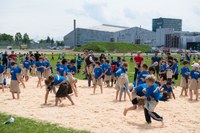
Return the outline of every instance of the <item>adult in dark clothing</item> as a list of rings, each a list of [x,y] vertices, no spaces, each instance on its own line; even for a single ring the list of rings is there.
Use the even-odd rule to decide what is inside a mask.
[[[7,51],[5,51],[5,52],[2,56],[2,62],[5,67],[7,67],[8,60],[7,56],[8,57]]]
[[[172,58],[171,53],[167,53],[167,59],[168,61],[171,60],[173,61],[173,56]]]
[[[155,54],[155,56],[152,56],[151,61],[151,63],[154,67],[156,71],[157,75],[158,75],[159,71],[159,67],[160,69],[159,64],[162,59],[162,57],[157,55],[159,54],[158,53],[160,52],[156,51]],[[156,64],[158,65],[155,65]]]
[[[39,61],[39,57],[41,56],[37,50],[36,53],[34,55],[36,61]]]

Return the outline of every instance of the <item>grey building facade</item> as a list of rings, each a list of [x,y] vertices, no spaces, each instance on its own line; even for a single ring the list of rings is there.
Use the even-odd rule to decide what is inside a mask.
[[[164,18],[155,18],[157,19],[153,19],[152,22],[152,31],[156,32],[157,29],[162,28],[170,28],[175,30],[173,31],[182,31],[182,20],[180,19]]]
[[[127,27],[110,25],[103,24],[103,25],[95,27],[89,28],[77,28],[76,31],[72,31],[64,37],[64,42],[65,46],[68,46],[72,48],[76,46],[80,46],[86,44],[90,42],[122,42],[134,44],[147,44],[152,46],[155,45],[156,41],[156,33],[152,31],[147,30],[139,27],[135,27],[131,28]],[[76,44],[74,43],[75,41],[76,43]]]

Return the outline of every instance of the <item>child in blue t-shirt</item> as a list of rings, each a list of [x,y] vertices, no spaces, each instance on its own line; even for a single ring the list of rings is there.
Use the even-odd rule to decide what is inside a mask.
[[[27,82],[29,78],[29,75],[31,64],[30,60],[29,62],[29,57],[26,57],[24,61],[23,62],[23,73],[25,77],[25,81]]]
[[[103,82],[102,84],[103,80],[102,82],[103,71],[101,67],[100,68],[100,63],[98,60],[96,63],[95,61],[94,75],[94,82],[93,80],[94,87],[93,94],[95,94],[97,84],[98,85],[100,86],[101,93],[103,93],[103,87],[102,86]]]
[[[142,97],[143,96],[146,94],[142,91],[147,88],[147,87],[146,83],[143,84],[141,84],[133,89],[132,94],[132,101],[131,101],[133,105],[134,106],[128,107],[130,108],[125,108],[123,113],[125,117],[126,115],[129,111],[137,109],[139,103],[140,105],[141,103],[140,104],[141,100],[138,100],[137,97],[138,96]]]
[[[47,79],[51,74],[50,66],[51,68],[50,63],[49,61],[46,57],[44,61],[45,66],[44,77],[45,78]]]
[[[183,61],[183,65],[184,65],[181,69],[181,77],[182,75],[180,85],[182,88],[181,92],[181,96],[183,96],[183,92],[185,92],[185,96],[187,96],[188,88],[188,81],[190,73],[189,64],[189,62],[187,61]]]
[[[168,95],[171,100],[173,95],[174,100],[175,98],[175,94],[173,92],[172,85],[171,87],[172,84],[169,80],[167,83],[162,85],[161,92],[164,92],[162,93],[167,92]]]
[[[159,71],[160,81],[162,85],[167,79],[166,73],[167,65],[166,67],[166,62],[167,61],[163,60],[162,59],[160,69]]]
[[[81,69],[81,65],[83,60],[80,58],[78,58],[77,61],[77,73],[79,73]]]
[[[105,81],[107,85],[107,87],[110,87],[111,75],[111,68],[110,61],[108,60],[105,61],[106,63],[104,66],[105,80]]]
[[[4,93],[4,77],[5,67],[1,64],[1,60],[0,63],[0,85],[2,86],[2,90]]]
[[[151,74],[148,72],[148,66],[145,64],[142,65],[142,70],[138,76],[136,82],[136,86],[141,85],[139,84],[144,84],[145,82],[145,78],[149,75]]]
[[[41,83],[43,76],[44,78],[44,73],[46,66],[45,68],[45,64],[43,60],[43,57],[39,57],[39,61],[37,61],[35,65],[36,65],[37,71],[38,80],[37,87],[38,89],[39,86],[42,87]]]
[[[200,80],[200,73],[199,69],[200,65],[198,63],[194,63],[192,66],[193,68],[193,70],[191,70],[190,75],[191,78],[189,90],[190,94],[190,100],[193,100],[193,90],[195,95],[196,95],[196,101],[198,101],[198,96],[199,94],[198,89],[200,89],[200,85],[199,80],[200,82],[199,78]]]

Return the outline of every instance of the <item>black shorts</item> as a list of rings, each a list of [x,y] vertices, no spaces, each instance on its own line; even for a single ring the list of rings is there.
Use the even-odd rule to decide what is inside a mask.
[[[62,83],[59,87],[59,88],[56,94],[56,97],[64,97],[69,96],[67,95],[73,93],[73,91],[69,82],[67,81],[66,83]]]
[[[77,68],[78,70],[81,69],[81,66],[78,65]]]
[[[134,98],[132,101],[133,106],[134,105],[138,104],[138,102],[137,98]]]
[[[176,80],[178,80],[178,74],[175,74],[175,76],[174,74],[172,78]]]
[[[166,73],[164,74],[160,74],[160,78],[163,78],[163,80],[167,80],[167,78]]]

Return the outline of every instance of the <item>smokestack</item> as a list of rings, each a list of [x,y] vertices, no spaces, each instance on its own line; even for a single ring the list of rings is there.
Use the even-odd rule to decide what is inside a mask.
[[[76,20],[74,18],[74,48],[76,48],[77,39],[76,41],[77,38],[76,35]]]

